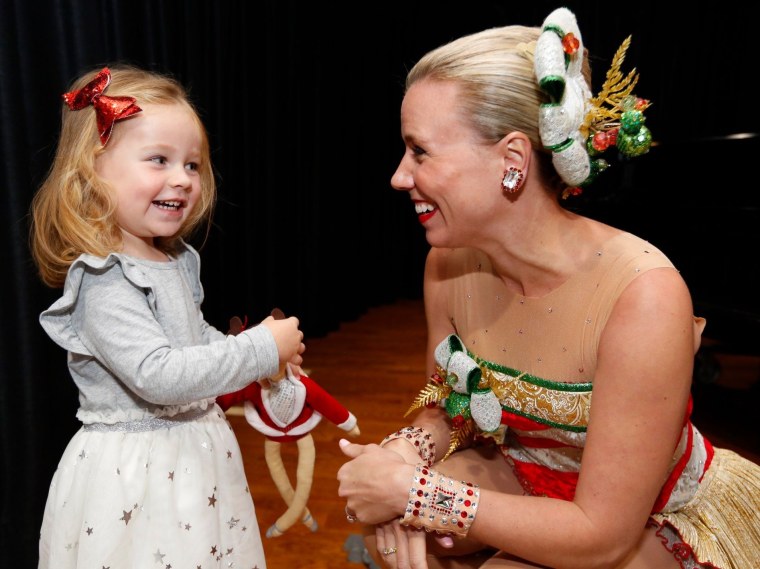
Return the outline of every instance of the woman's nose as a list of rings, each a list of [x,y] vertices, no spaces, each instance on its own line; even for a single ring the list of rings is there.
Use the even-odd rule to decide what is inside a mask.
[[[414,180],[410,169],[405,166],[406,157],[403,157],[391,179],[391,186],[395,189],[401,191],[410,191],[414,186]]]

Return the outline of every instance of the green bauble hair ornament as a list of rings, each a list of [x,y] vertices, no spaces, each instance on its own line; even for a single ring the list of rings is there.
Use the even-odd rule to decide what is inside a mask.
[[[622,129],[618,134],[616,145],[622,154],[628,157],[637,157],[647,153],[651,147],[652,141],[652,135],[648,128],[642,124],[635,134],[629,134]]]
[[[591,169],[592,173],[591,174],[593,178],[604,171],[609,167],[609,163],[604,158],[599,158],[591,161]]]
[[[620,121],[620,127],[625,133],[633,135],[637,133],[645,121],[645,118],[643,112],[639,110],[634,109],[625,111],[621,114]]]
[[[590,173],[588,177],[580,186],[581,188],[585,188],[592,184],[596,180],[597,176],[607,169],[610,165],[608,161],[603,158],[597,158],[590,161]]]
[[[603,153],[606,148],[599,147],[599,144],[595,144],[593,134],[587,138],[586,145],[586,149],[590,157],[594,157],[598,156]]]

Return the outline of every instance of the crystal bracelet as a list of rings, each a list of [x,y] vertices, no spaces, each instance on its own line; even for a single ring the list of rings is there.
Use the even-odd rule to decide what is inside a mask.
[[[421,427],[408,426],[386,436],[380,444],[381,448],[389,442],[393,440],[400,439],[406,440],[413,445],[423,463],[430,467],[435,461],[436,449],[435,442],[431,433],[425,429]]]
[[[463,537],[467,535],[477,512],[479,497],[479,486],[470,483],[449,478],[422,464],[416,466],[412,480],[407,507],[401,524],[439,533]]]

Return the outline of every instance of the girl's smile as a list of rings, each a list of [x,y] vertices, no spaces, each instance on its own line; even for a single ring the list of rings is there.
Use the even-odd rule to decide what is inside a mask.
[[[96,160],[96,172],[110,184],[118,200],[117,221],[124,238],[123,252],[144,258],[163,259],[167,258],[155,246],[155,238],[172,236],[178,233],[200,197],[200,179],[198,168],[201,157],[201,133],[191,111],[182,105],[167,105],[145,104],[141,113],[121,122],[105,150]]]

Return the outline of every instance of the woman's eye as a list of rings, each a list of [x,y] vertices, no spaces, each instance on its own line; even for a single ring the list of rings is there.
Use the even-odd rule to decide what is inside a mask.
[[[414,145],[416,146],[411,147],[411,149],[414,155],[419,156],[423,155],[427,152],[422,148],[421,147]]]

